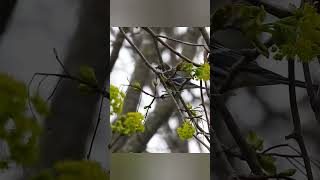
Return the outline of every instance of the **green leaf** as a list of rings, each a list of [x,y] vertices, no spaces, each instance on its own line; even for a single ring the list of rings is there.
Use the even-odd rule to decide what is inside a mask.
[[[185,121],[182,125],[181,127],[177,128],[177,133],[181,140],[186,140],[192,138],[194,133],[195,133],[195,129],[191,123],[190,121]]]
[[[42,98],[39,94],[35,94],[35,95],[31,97],[31,101],[36,110],[40,115],[44,116],[48,116],[50,111],[47,103]]]
[[[132,86],[135,91],[140,92],[142,88],[141,87],[140,83],[136,81],[135,83],[134,81],[134,84]]]
[[[285,57],[288,59],[292,59],[298,55],[299,60],[303,62],[309,62],[313,60],[316,56],[320,55],[320,16],[314,6],[307,3],[300,8],[295,10],[292,16],[287,17],[279,20],[275,22],[270,25],[270,32],[272,35],[272,39]],[[276,59],[280,59],[280,57],[275,57]]]
[[[261,140],[260,136],[259,138],[256,133],[252,131],[250,131],[247,136],[246,139],[247,143],[252,146],[255,150],[261,151],[263,148],[263,144],[264,142],[262,138]]]
[[[109,180],[109,173],[105,172],[97,162],[91,161],[74,161],[68,160],[70,161],[60,161],[56,163],[52,169],[48,169],[41,172],[36,176],[31,179],[33,180],[86,180],[90,179],[95,180]]]
[[[28,92],[25,84],[5,74],[0,73],[0,139],[8,144],[9,156],[5,160],[0,158],[0,168],[8,168],[8,162],[12,162],[18,165],[30,165],[36,161],[38,156],[38,145],[37,141],[41,131],[40,125],[39,125],[37,120],[31,117],[27,114],[28,110],[27,101],[28,103]],[[48,111],[46,104],[38,94],[30,98],[30,100],[33,105],[38,113],[42,115],[46,115]],[[10,122],[14,127],[6,130],[5,125]]]
[[[80,68],[79,75],[80,79],[93,85],[97,84],[97,82],[94,69],[88,66],[81,66]]]
[[[275,157],[274,159],[272,156],[266,155],[259,155],[258,158],[258,160],[261,166],[268,174],[269,175],[275,175],[276,173]]]
[[[199,67],[195,69],[195,74],[193,75],[197,78],[195,79],[207,81],[210,80],[210,65],[207,63],[202,64],[200,67]]]
[[[283,171],[278,174],[280,176],[284,176],[288,177],[289,176],[293,176],[296,172],[298,170],[294,169],[287,169]]]
[[[191,63],[181,62],[183,63],[178,64],[176,68],[178,71],[183,71],[187,73],[189,75],[191,75],[194,69],[194,65]]]
[[[144,117],[141,113],[137,112],[129,112],[125,115],[123,115],[119,117],[116,121],[111,127],[113,132],[116,132],[123,135],[128,136],[132,135],[132,134],[140,132],[144,132],[145,128],[143,122]]]
[[[110,87],[110,104],[111,108],[110,111],[111,115],[116,114],[121,114],[123,106],[123,102],[125,97],[125,94],[119,90],[116,86],[112,85]]]

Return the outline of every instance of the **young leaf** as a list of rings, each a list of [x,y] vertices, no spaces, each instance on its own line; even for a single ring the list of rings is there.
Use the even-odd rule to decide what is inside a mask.
[[[142,114],[138,112],[129,112],[125,115],[123,115],[118,119],[116,121],[111,127],[113,132],[116,132],[123,135],[128,136],[138,132],[144,132],[145,128],[144,129],[143,120],[144,118]]]
[[[194,133],[195,133],[195,129],[192,125],[191,122],[187,121],[185,121],[181,127],[177,128],[177,133],[181,140],[186,140],[192,138]]]
[[[205,63],[196,69],[195,70],[195,74],[194,74],[196,78],[196,79],[201,80],[207,81],[210,80],[210,65],[207,63]]]
[[[284,56],[289,57],[286,59],[291,59],[298,56],[300,61],[305,62],[309,62],[313,60],[316,56],[320,55],[320,20],[320,16],[312,5],[306,3],[300,8],[295,10],[292,16],[287,17],[279,20],[271,24],[270,29],[270,33],[272,34],[272,38],[276,45],[280,49]]]
[[[79,75],[80,79],[86,82],[93,84],[93,85],[97,83],[96,77],[95,74],[94,69],[88,66],[81,66],[80,68]]]
[[[256,133],[252,131],[250,131],[247,136],[246,139],[247,143],[252,146],[255,150],[261,151],[263,148],[263,144],[264,142],[262,138],[261,140],[260,136],[259,138]]]
[[[140,83],[138,81],[134,82],[134,84],[132,86],[135,91],[140,92],[142,88],[141,87]]]
[[[110,102],[111,110],[110,108],[111,115],[116,114],[121,114],[123,106],[123,102],[124,100],[125,94],[116,87],[117,86],[111,85],[110,88]]]
[[[259,157],[258,155],[258,160],[262,168],[270,175],[275,175],[276,173],[276,169],[275,160],[272,156],[266,155],[260,155]]]

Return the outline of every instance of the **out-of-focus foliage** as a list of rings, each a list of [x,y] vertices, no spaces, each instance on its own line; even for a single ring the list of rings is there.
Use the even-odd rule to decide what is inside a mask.
[[[182,126],[177,128],[177,133],[181,140],[186,140],[192,138],[195,132],[195,128],[193,126],[190,121],[185,121],[182,125]]]
[[[14,162],[18,164],[27,165],[34,163],[37,159],[39,152],[37,141],[40,134],[41,130],[40,126],[35,117],[28,115],[28,92],[26,87],[24,83],[20,82],[9,76],[5,74],[0,73],[0,140],[6,143],[9,149],[9,155],[4,159],[0,159],[0,169],[7,168],[9,167],[9,163]],[[35,111],[34,113],[38,113],[40,115],[45,116],[49,114],[49,109],[47,105],[43,99],[37,94],[34,94],[30,99],[30,103],[33,107]]]
[[[97,86],[97,81],[94,69],[91,67],[84,65],[79,68],[79,70],[78,75],[80,80],[84,82],[81,82],[78,87],[80,91],[81,92],[85,94],[93,94],[97,91],[93,88],[96,88]]]
[[[52,169],[43,171],[38,175],[30,179],[33,180],[109,180],[109,173],[105,172],[97,162],[89,161],[60,161],[62,162],[57,162]]]
[[[144,132],[145,129],[143,123],[144,117],[141,113],[137,112],[129,112],[125,115],[120,116],[118,120],[112,125],[112,131],[115,132],[128,136],[138,132]]]
[[[43,100],[39,94],[36,94],[30,98],[31,101],[34,106],[34,107],[39,114],[43,116],[48,116],[49,114],[49,108],[46,102],[46,101]]]
[[[266,17],[266,13],[263,6],[259,7],[246,5],[236,4],[238,5],[230,5],[220,9],[213,15],[211,20],[213,25],[213,31],[215,31],[232,27],[241,31],[247,38],[251,40],[253,44],[260,52],[266,56],[268,56],[268,49],[258,40],[260,35],[264,30],[264,26],[263,23]]]
[[[134,82],[134,84],[132,86],[135,91],[141,91],[142,87],[141,89],[141,86],[139,82]]]
[[[276,160],[275,158],[269,155],[259,155],[258,158],[258,160],[261,166],[265,172],[269,175],[276,175],[277,170],[276,167],[276,163],[275,165]]]
[[[250,6],[244,5],[230,5],[218,10],[212,17],[213,31],[230,28],[234,28],[240,30],[256,47],[262,55],[268,56],[269,54],[268,49],[257,38],[264,32],[271,34],[275,45],[280,49],[274,54],[274,59],[280,60],[286,57],[289,59],[293,59],[297,56],[300,61],[307,62],[312,61],[315,56],[320,55],[320,16],[312,5],[306,3],[300,8],[296,9],[293,13],[293,15],[283,18],[271,23],[264,23],[265,21],[266,13],[263,7]]]
[[[275,158],[268,154],[264,153],[258,153],[262,151],[264,146],[264,140],[255,133],[256,132],[250,131],[247,136],[246,139],[247,142],[257,153],[257,155],[259,163],[265,172],[265,173],[269,175],[286,176],[292,176],[295,174],[296,170],[294,169],[288,169],[284,170],[279,173],[277,173],[276,158]]]
[[[305,3],[303,7],[295,10],[292,16],[287,17],[280,20],[274,23],[270,24],[270,32],[276,44],[279,48],[280,53],[285,55],[291,59],[298,55],[300,61],[307,62],[311,61],[315,57],[320,54],[320,16],[317,11],[314,7]]]
[[[259,137],[258,136],[255,132],[251,131],[250,131],[247,136],[246,140],[248,144],[252,146],[256,151],[261,151],[263,148],[263,143],[264,143],[263,139],[262,139]]]
[[[94,70],[92,67],[86,66],[81,66],[79,72],[79,78],[84,81],[91,84],[92,85],[96,85],[97,83],[97,82]]]

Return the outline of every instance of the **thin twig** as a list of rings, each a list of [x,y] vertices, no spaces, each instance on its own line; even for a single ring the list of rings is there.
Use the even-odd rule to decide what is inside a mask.
[[[304,74],[306,85],[306,87],[310,102],[311,106],[311,107],[315,115],[317,121],[320,123],[320,114],[319,103],[317,101],[316,95],[314,90],[313,85],[309,68],[309,64],[307,63],[303,63],[303,68]]]
[[[156,49],[159,60],[158,58],[159,61],[159,64],[163,64],[163,60],[159,46],[157,41],[155,37],[153,37],[153,39]]]
[[[70,76],[71,75],[67,70],[59,57],[58,53],[57,52],[56,48],[53,48],[53,51],[56,59],[62,68],[65,73]]]
[[[28,105],[32,115],[34,119],[37,119],[35,113],[34,113],[31,101],[31,97],[30,92],[31,86],[33,81],[36,76],[36,74],[34,74],[28,84],[27,89],[27,93]]]
[[[209,130],[211,128],[210,125],[211,127],[208,115],[204,101],[204,98],[202,90],[203,85],[202,87],[202,82],[200,79],[200,89],[199,87],[200,91],[200,92],[202,104],[205,114],[207,120],[208,128]]]
[[[215,111],[221,113],[221,114],[228,129],[238,145],[245,159],[253,173],[253,174],[258,175],[262,175],[264,174],[260,165],[257,158],[256,152],[248,145],[246,141],[242,135],[238,126],[224,103],[223,97],[219,96],[216,96],[211,102]],[[211,85],[211,90],[214,94],[218,94],[218,90],[216,89],[214,85]]]
[[[47,73],[34,73],[34,76],[39,76],[37,75],[44,76],[53,76],[62,78],[66,79],[73,80],[86,85],[95,91],[99,93],[104,96],[104,97],[108,99],[111,98],[108,96],[110,96],[109,92],[104,89],[103,89],[99,87],[96,86],[98,85],[94,85],[85,81],[82,80],[77,77],[73,76],[71,76],[64,74]]]
[[[194,62],[187,57],[183,55],[175,50],[169,45],[162,40],[161,38],[157,37],[155,33],[149,28],[146,27],[144,28],[143,29],[158,40],[162,45],[166,47],[172,52],[182,59],[183,60],[189,63],[191,63],[195,66],[198,67],[202,66],[199,64]]]
[[[99,110],[97,122],[95,127],[93,136],[91,140],[89,151],[87,155],[87,160],[91,159],[90,158],[91,153],[93,145],[93,143],[95,139],[98,127],[101,120],[101,115],[102,109],[104,98],[105,97],[101,97],[101,100]]]
[[[198,44],[184,41],[173,38],[166,36],[157,34],[156,37],[164,38],[169,40],[177,42],[183,44],[191,46],[198,46],[202,47],[208,51],[211,51],[205,46],[207,45],[202,44]]]
[[[123,28],[119,27],[120,32],[122,33],[127,41],[134,49],[139,55],[142,59],[145,65],[151,69],[155,74],[159,74],[160,72],[155,69],[146,58],[142,53],[136,46],[129,38],[124,31]]]
[[[290,158],[286,158],[288,162],[296,168],[299,172],[305,176],[307,176],[307,174],[297,165],[293,162],[292,161]],[[294,159],[293,160],[299,164],[301,167],[301,163],[298,161]],[[304,168],[303,164],[302,167]]]
[[[62,82],[62,78],[60,76],[58,80],[58,81],[55,86],[53,90],[50,94],[47,99],[47,102],[51,99],[58,88],[61,82]]]
[[[280,144],[278,145],[272,146],[266,149],[262,152],[262,154],[267,153],[267,152],[280,147],[287,147],[290,145],[286,144]]]
[[[293,133],[287,136],[286,139],[288,139],[292,138],[296,140],[300,148],[302,156],[303,156],[304,163],[307,174],[308,180],[313,180],[312,169],[311,170],[310,160],[307,152],[302,134],[301,128],[300,117],[296,100],[295,81],[295,71],[294,69],[295,65],[295,61],[292,59],[288,59],[288,66],[289,86],[289,93],[290,105],[292,117],[294,128]]]

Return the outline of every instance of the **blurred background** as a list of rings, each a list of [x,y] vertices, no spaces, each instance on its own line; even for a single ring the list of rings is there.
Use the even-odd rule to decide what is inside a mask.
[[[106,4],[106,0],[90,1],[58,0],[54,1],[46,0],[33,0],[25,1],[5,0],[0,2],[0,9],[3,14],[10,10],[8,5],[13,4],[12,13],[7,22],[6,27],[0,38],[0,73],[6,73],[27,84],[31,79],[34,73],[38,72],[53,73],[62,73],[62,68],[56,60],[52,48],[56,48],[60,58],[66,65],[71,72],[75,73],[80,63],[87,64],[93,62],[97,59],[107,62],[108,56],[107,43],[104,37],[107,37],[107,20],[108,16],[105,10]],[[89,148],[93,133],[93,128],[96,123],[96,116],[98,109],[95,102],[89,103],[84,107],[79,103],[75,103],[78,98],[72,99],[74,103],[69,112],[66,107],[69,101],[67,96],[59,96],[67,101],[59,105],[66,111],[60,111],[65,115],[58,119],[51,119],[51,123],[56,123],[56,128],[52,131],[56,140],[48,141],[51,145],[47,144],[52,154],[47,156],[47,159],[61,158],[61,156],[81,156],[87,153]],[[109,168],[109,163],[107,153],[108,132],[109,118],[107,114],[109,110],[108,102],[105,101],[103,116],[102,121],[99,127],[90,158],[99,162],[103,168]],[[12,180],[21,178],[23,174],[23,167],[10,164],[10,168],[7,170],[0,171],[0,180]],[[49,77],[44,81],[40,87],[40,95],[45,99],[50,95],[59,78]],[[0,140],[0,158],[5,158],[8,154],[8,150],[6,144]],[[30,89],[34,92],[42,78],[37,76]],[[73,107],[76,112],[88,112],[91,117],[82,122],[82,117],[88,117],[72,111]],[[6,16],[1,14],[0,23],[4,22]],[[104,54],[104,58],[97,58],[95,54],[99,55]],[[68,113],[74,117],[74,119],[67,118]],[[63,85],[60,92],[68,89]],[[106,72],[106,68],[100,63],[101,68]],[[86,46],[91,43],[92,50]],[[59,98],[54,97],[49,103]],[[86,125],[86,129],[80,126]],[[80,132],[76,129],[81,128]],[[98,30],[102,28],[102,32]],[[91,13],[96,12],[101,14]],[[0,31],[3,30],[1,26]]]
[[[177,118],[178,112],[176,105],[171,101],[167,99],[156,99],[148,113],[145,120],[146,124],[153,124],[145,128],[151,128],[153,132],[133,135],[132,137],[122,137],[118,139],[114,134],[112,142],[117,140],[112,149],[113,152],[135,152],[166,153],[175,152],[194,153],[209,152],[204,146],[193,138],[188,141],[182,141],[178,136],[176,132],[177,127],[181,126],[182,122]],[[112,69],[110,79],[111,84],[117,87],[127,95],[124,101],[123,113],[137,111],[145,115],[147,111],[144,107],[149,105],[153,98],[143,93],[133,90],[133,88],[128,88],[128,84],[133,84],[139,82],[144,91],[154,95],[154,87],[153,82],[156,76],[148,69],[139,56],[127,42],[116,27],[110,28],[110,52],[112,53],[115,47],[120,50],[118,58],[115,61],[111,60],[111,67]],[[154,44],[153,37],[140,28],[129,28],[127,33],[130,38],[155,68],[159,64],[157,50]],[[152,28],[152,30],[158,34],[166,36],[183,41],[198,44],[205,44],[205,43],[198,28],[182,27],[173,27],[171,28]],[[203,47],[190,46],[165,39],[162,39],[174,49],[195,62],[202,64],[204,59],[204,51]],[[186,103],[190,103],[194,107],[200,107],[201,101],[199,88],[198,89],[184,90],[181,94]],[[160,52],[164,62],[173,67],[177,65],[182,60],[165,47],[159,43]],[[208,113],[210,113],[208,97],[205,94],[204,98]],[[160,95],[165,93],[165,88],[158,86],[157,93]],[[200,123],[198,124],[208,132],[206,123]],[[114,114],[110,119],[112,124],[117,118]],[[199,138],[209,145],[203,136],[199,135]],[[199,81],[191,81],[194,83],[199,85]],[[209,28],[206,29],[209,35]],[[119,49],[119,42],[121,44]]]
[[[289,100],[288,85],[273,85],[271,86],[243,88],[234,90],[232,95],[229,95],[226,99],[226,103],[240,129],[244,136],[251,130],[257,133],[264,141],[264,147],[267,148],[279,144],[288,143],[299,150],[297,143],[292,140],[286,141],[285,136],[289,135],[293,129]],[[313,172],[315,179],[319,179],[319,162],[320,158],[319,154],[320,148],[320,125],[316,120],[310,104],[306,89],[300,88],[296,88],[297,100],[302,126],[303,134],[308,152],[312,161]],[[220,31],[215,33],[215,37],[228,48],[252,48],[250,42],[245,39],[241,33],[230,30]],[[286,61],[276,61],[271,59],[267,59],[263,56],[259,56],[257,59],[258,64],[267,69],[287,77],[288,66]],[[236,145],[224,123],[219,121],[214,121],[214,126],[221,142],[228,148],[237,150]],[[298,7],[300,6],[300,0],[285,0],[281,1],[273,0],[267,0],[264,2],[271,3],[282,8],[288,9],[292,4]],[[320,66],[317,61],[313,61],[310,65],[310,69],[314,85],[320,83]],[[232,164],[237,172],[241,174],[247,172],[248,168],[246,164],[236,158],[231,158]],[[277,163],[278,171],[290,168],[296,168],[284,158],[277,158]],[[296,62],[295,70],[296,74],[296,79],[305,81],[301,62]],[[213,6],[213,10],[217,9],[227,4],[231,4],[233,1],[218,0],[214,0]],[[220,173],[219,164],[215,164],[213,167],[214,174],[212,179],[221,179]],[[291,154],[296,153],[288,148],[281,148],[274,152]],[[306,179],[302,172],[298,171],[294,177],[297,179]],[[277,18],[268,13],[267,20],[272,21]],[[300,168],[302,167],[298,164],[304,161],[298,160],[292,162]],[[262,35],[261,40],[268,40],[268,36]]]

